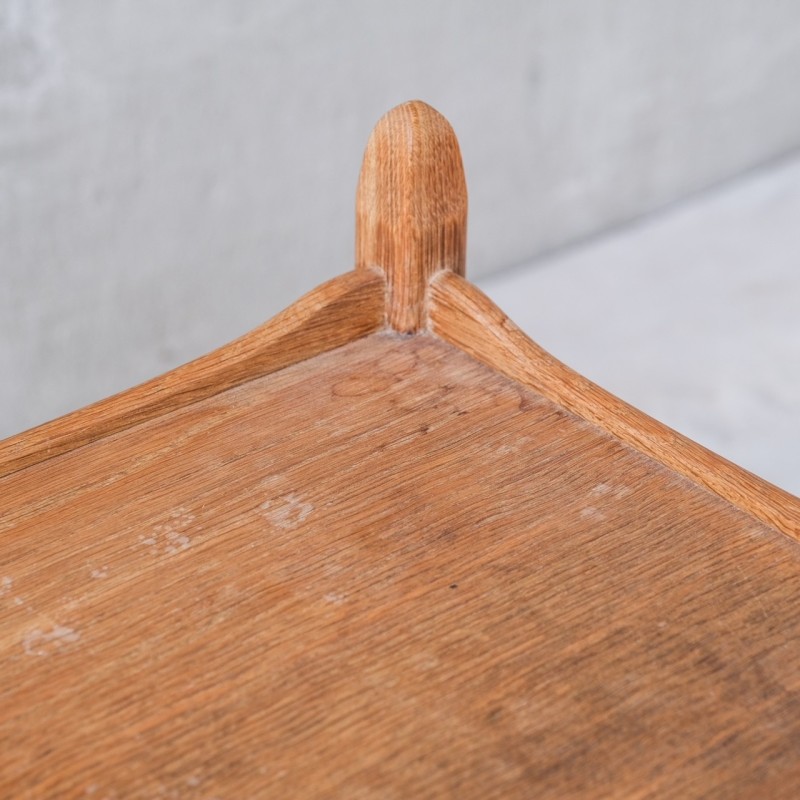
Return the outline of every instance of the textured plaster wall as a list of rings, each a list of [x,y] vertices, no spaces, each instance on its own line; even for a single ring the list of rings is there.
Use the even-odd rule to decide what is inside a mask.
[[[319,282],[351,267],[353,194],[363,145],[375,119],[394,104],[416,96],[433,104],[450,118],[461,140],[470,192],[470,271],[473,276],[516,263],[651,211],[793,149],[800,143],[800,3],[777,0],[540,0],[357,2],[216,0],[0,0],[0,436],[12,433],[173,367],[251,328]]]

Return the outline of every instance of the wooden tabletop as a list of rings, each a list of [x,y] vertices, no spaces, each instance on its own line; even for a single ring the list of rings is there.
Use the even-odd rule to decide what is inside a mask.
[[[397,182],[435,166],[437,148],[445,147],[448,179],[386,213],[395,192],[359,191],[361,239],[357,269],[318,288],[262,328],[172,373],[0,444],[0,797],[17,798],[565,798],[797,798],[800,789],[800,501],[707,451],[594,386],[533,344],[463,277],[464,184],[449,127],[431,108],[415,102],[394,110],[366,151],[367,180]],[[384,134],[406,143],[387,151]]]
[[[0,771],[8,797],[514,797],[613,796],[628,797],[797,796],[800,767],[800,545],[610,436],[432,337],[379,333],[3,479],[3,504]]]

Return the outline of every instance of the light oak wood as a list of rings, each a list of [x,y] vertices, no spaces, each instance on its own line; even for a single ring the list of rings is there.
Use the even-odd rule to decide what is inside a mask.
[[[358,196],[357,270],[327,283],[253,333],[170,374],[0,444],[0,797],[19,798],[500,798],[797,798],[800,793],[800,545],[797,538],[800,501],[708,452],[577,375],[529,340],[463,276],[466,200],[457,143],[444,119],[418,101],[394,110],[379,123],[367,149]]]
[[[800,538],[800,500],[720,457],[622,401],[564,365],[532,341],[476,287],[457,275],[442,273],[432,278],[428,298],[428,323],[431,331],[506,376],[532,389],[580,417],[593,423],[662,464],[711,491],[761,520],[796,538]]]
[[[0,476],[64,453],[190,404],[229,388],[270,373],[378,330],[385,324],[383,277],[374,270],[348,273],[319,286],[268,322],[240,338],[198,359],[134,388],[98,402],[63,417],[0,442]]]
[[[797,798],[800,783],[800,545],[604,432],[434,337],[379,334],[244,384],[0,480],[0,797],[29,798],[459,797],[464,798]]]
[[[387,275],[387,316],[389,325],[400,332],[411,333],[424,329],[424,295],[429,278],[440,269],[464,274],[466,238],[467,193],[458,142],[450,125],[442,115],[421,101],[412,101],[392,109],[377,123],[366,148],[357,191],[356,212],[356,269],[381,268]]]

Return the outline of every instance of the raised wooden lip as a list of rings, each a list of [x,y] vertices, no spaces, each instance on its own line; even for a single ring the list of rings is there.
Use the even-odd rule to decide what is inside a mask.
[[[360,218],[356,269],[322,284],[264,325],[209,354],[143,384],[0,442],[0,478],[8,475],[377,332],[386,329],[437,336],[496,371],[534,391],[773,528],[800,541],[800,499],[724,459],[631,406],[576,373],[533,342],[481,292],[463,277],[463,251],[466,238],[466,191],[457,144],[447,121],[427,105],[415,100],[386,114],[369,143],[357,200]],[[391,153],[394,136],[401,151],[388,175],[396,188],[398,168],[405,180],[418,180],[420,172],[438,168],[433,147],[445,146],[444,175],[427,183],[435,188],[429,206],[418,192],[402,217],[411,232],[401,224],[386,229],[386,187],[365,185],[386,180],[387,171],[374,166],[375,153]],[[372,263],[381,252],[391,263]]]
[[[428,325],[430,332],[515,382],[525,386],[679,474],[785,534],[800,541],[800,499],[725,459],[618,398],[565,365],[530,339],[479,289],[458,275],[441,271],[432,278],[427,295]]]
[[[369,270],[346,273],[319,286],[263,325],[212,352],[151,380],[0,442],[0,478],[45,460],[71,451],[268,374],[346,344],[383,328],[385,324],[385,283],[381,272]]]

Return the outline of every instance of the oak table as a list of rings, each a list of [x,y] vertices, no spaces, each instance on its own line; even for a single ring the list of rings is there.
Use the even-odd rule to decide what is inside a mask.
[[[129,391],[0,443],[0,796],[6,798],[410,798],[717,797],[798,798],[800,788],[800,502],[644,415],[573,372],[533,343],[464,277],[466,191],[457,141],[444,117],[419,101],[396,107],[379,122],[367,146],[358,193],[356,268],[311,292],[270,322],[218,351]]]

